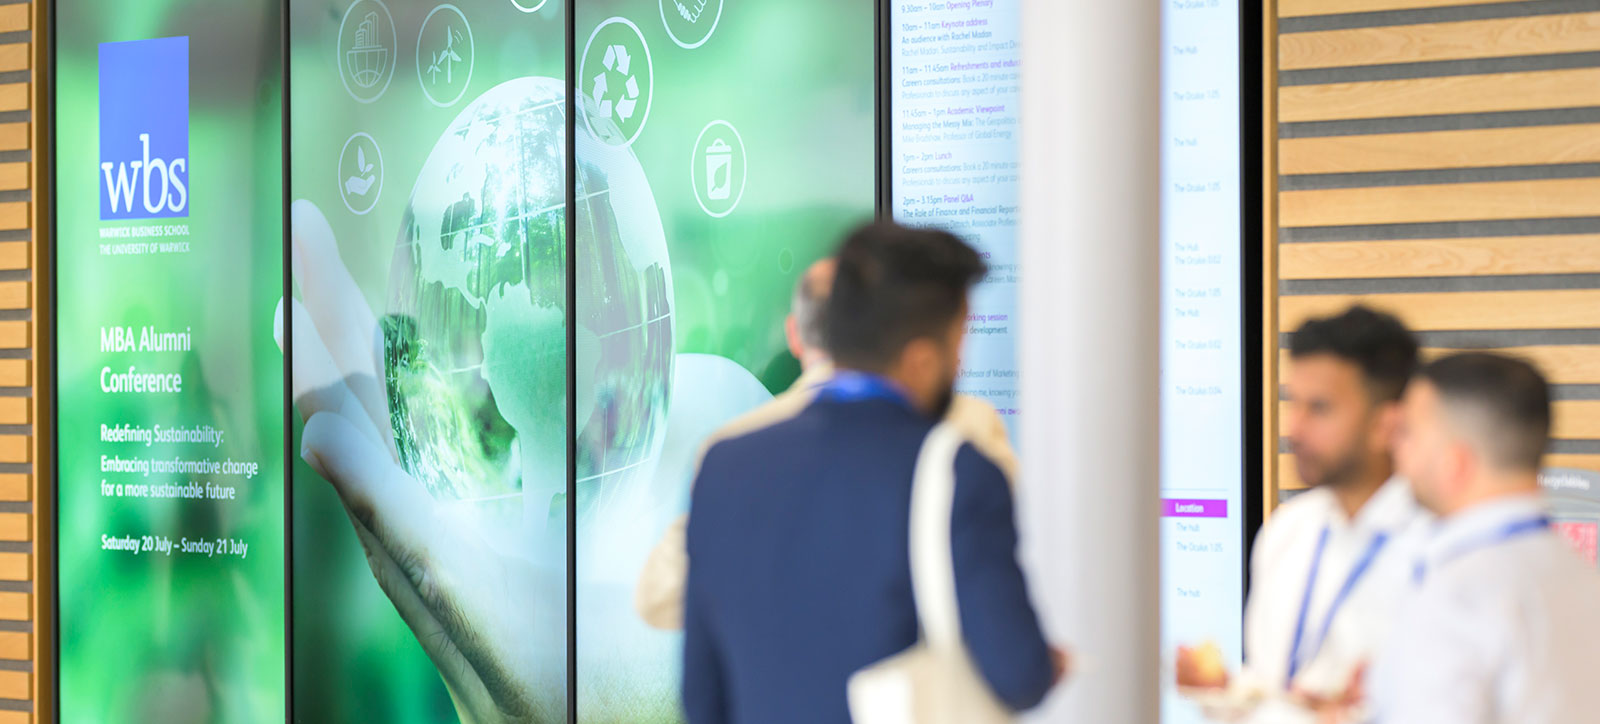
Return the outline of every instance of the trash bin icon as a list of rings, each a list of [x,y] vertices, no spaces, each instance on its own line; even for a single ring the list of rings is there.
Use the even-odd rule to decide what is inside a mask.
[[[732,192],[732,174],[733,148],[720,138],[716,138],[712,144],[705,149],[706,167],[706,181],[707,197],[711,200],[723,201],[730,199]]]

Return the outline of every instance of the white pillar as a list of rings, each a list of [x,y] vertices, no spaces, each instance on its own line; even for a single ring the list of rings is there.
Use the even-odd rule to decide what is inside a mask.
[[[1155,723],[1159,715],[1158,586],[1159,114],[1160,2],[1133,0],[1022,0],[1020,295],[1021,447],[1023,466],[1020,514],[1031,581],[1050,635],[1084,658],[1088,668],[1055,693],[1037,715],[1038,721]]]

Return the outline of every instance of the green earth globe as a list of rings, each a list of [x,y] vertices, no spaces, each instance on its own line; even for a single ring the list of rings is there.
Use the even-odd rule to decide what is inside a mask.
[[[544,523],[564,507],[567,471],[566,207],[564,82],[548,78],[521,78],[498,85],[467,105],[440,136],[419,173],[402,221],[391,273],[389,307],[383,321],[383,362],[391,420],[400,463],[440,501],[464,501],[501,524]],[[625,474],[659,455],[672,368],[671,281],[661,220],[641,166],[630,151],[605,148],[580,130],[576,254],[578,274],[578,422],[580,450],[579,480],[588,485],[626,484]]]

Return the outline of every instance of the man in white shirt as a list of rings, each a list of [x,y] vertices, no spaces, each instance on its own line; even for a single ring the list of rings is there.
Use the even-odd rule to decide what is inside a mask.
[[[1465,353],[1426,365],[1408,390],[1396,457],[1422,504],[1439,516],[1413,569],[1415,589],[1371,671],[1377,718],[1386,724],[1493,724],[1573,724],[1600,720],[1600,677],[1592,663],[1600,648],[1600,576],[1578,558],[1551,529],[1536,477],[1549,437],[1551,415],[1547,383],[1535,369],[1522,361],[1485,353]]]
[[[1312,721],[1311,701],[1341,695],[1386,632],[1396,600],[1410,584],[1410,566],[1426,524],[1405,483],[1394,477],[1390,442],[1400,419],[1400,397],[1416,366],[1418,344],[1396,318],[1359,306],[1337,316],[1308,321],[1291,337],[1285,430],[1300,479],[1312,488],[1280,506],[1260,532],[1252,552],[1251,587],[1246,610],[1244,669],[1235,676],[1205,676],[1193,650],[1180,649],[1176,669],[1181,686],[1227,688],[1236,700],[1262,703],[1228,718],[1246,716],[1257,722]]]

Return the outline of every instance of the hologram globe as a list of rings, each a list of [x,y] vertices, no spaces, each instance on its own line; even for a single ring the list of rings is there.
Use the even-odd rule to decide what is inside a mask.
[[[402,221],[391,274],[389,310],[383,321],[385,381],[396,447],[402,466],[440,501],[466,501],[501,525],[542,524],[563,510],[566,485],[566,250],[564,82],[547,78],[521,78],[498,85],[466,106],[438,139],[418,176]],[[626,151],[584,158],[578,178],[578,267],[580,274],[578,307],[580,448],[602,444],[598,467],[580,465],[579,477],[595,484],[613,478],[606,465],[658,456],[671,368],[670,276],[659,214],[636,157]],[[584,348],[604,353],[586,361]],[[583,155],[599,144],[579,143]]]

